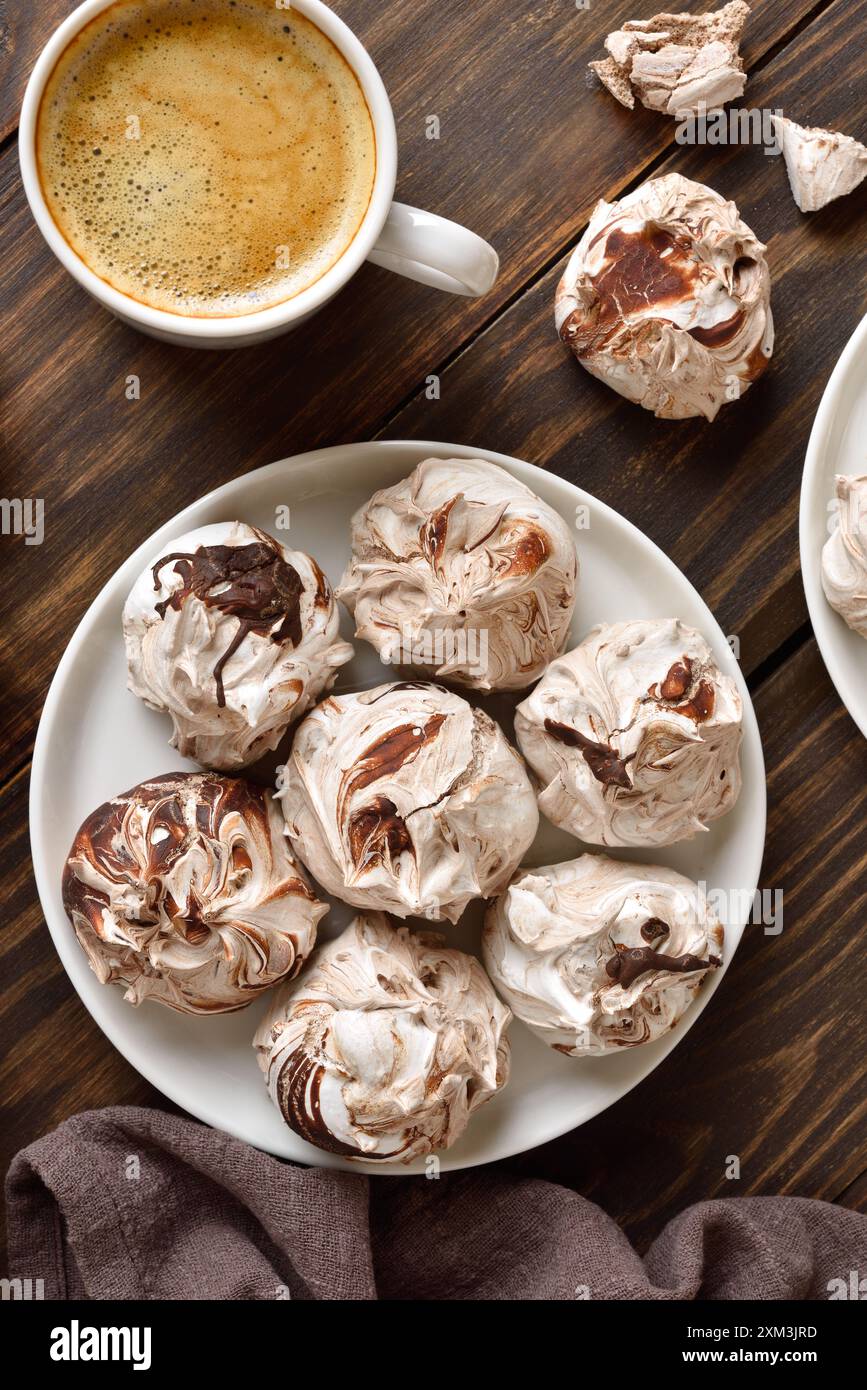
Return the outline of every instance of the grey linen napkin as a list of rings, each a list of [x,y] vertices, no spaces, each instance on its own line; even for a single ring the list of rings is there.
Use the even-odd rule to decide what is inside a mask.
[[[187,1119],[139,1108],[112,1108],[78,1115],[16,1156],[6,1179],[11,1277],[44,1281],[45,1299],[452,1299],[828,1299],[830,1283],[867,1266],[867,1217],[823,1202],[791,1197],[740,1198],[699,1203],[668,1224],[642,1260],[616,1225],[595,1205],[559,1185],[480,1169],[439,1177],[367,1177],[283,1163],[219,1132]]]

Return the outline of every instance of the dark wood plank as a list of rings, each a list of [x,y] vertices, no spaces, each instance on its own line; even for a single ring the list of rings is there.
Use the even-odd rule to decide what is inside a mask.
[[[533,6],[530,13],[520,7],[508,11],[493,3],[462,4],[460,0],[432,5],[420,0],[400,0],[400,6],[383,5],[374,0],[333,0],[331,6],[365,41],[387,81],[396,106],[406,97],[418,108],[421,97],[442,99],[447,84],[450,99],[469,93],[482,102],[505,95],[510,85],[508,69],[501,64],[501,83],[485,85],[490,75],[482,60],[485,51],[508,53],[510,69],[543,65],[543,78],[562,77],[560,90],[550,89],[553,104],[573,86],[583,84],[583,63],[599,55],[605,34],[626,19],[647,12],[638,0],[594,0],[592,12],[577,10],[570,0],[550,0]],[[0,140],[15,127],[27,79],[39,53],[57,26],[77,5],[80,0],[6,0],[0,8]],[[745,36],[744,57],[750,65],[805,17],[820,7],[815,0],[763,0],[751,17]],[[716,9],[718,4],[677,0],[658,7],[670,11]],[[532,114],[538,107],[538,90],[527,82],[524,94]],[[548,63],[544,49],[557,49],[560,66],[555,74]],[[473,101],[465,109],[472,123],[475,112]],[[518,117],[526,114],[510,103],[508,109]],[[424,111],[439,110],[439,106],[424,105]],[[416,134],[423,141],[423,124]]]
[[[596,0],[588,13],[554,0],[525,12],[492,4],[439,6],[402,0],[399,25],[393,8],[351,0],[336,6],[370,44],[396,101],[403,166],[398,195],[467,221],[496,242],[504,261],[502,283],[483,304],[452,301],[368,267],[310,331],[257,351],[212,356],[169,349],[122,329],[82,296],[44,249],[23,205],[12,146],[0,155],[7,332],[0,385],[7,404],[3,493],[47,499],[46,544],[25,550],[4,537],[0,653],[7,782],[0,792],[4,897],[2,1026],[3,1158],[79,1109],[114,1103],[166,1104],[111,1048],[73,994],[42,921],[28,864],[26,766],[43,691],[76,620],[117,564],[153,527],[205,490],[249,467],[303,448],[385,432],[465,440],[531,457],[601,495],[667,547],[741,641],[745,668],[754,669],[804,621],[794,525],[802,452],[820,388],[860,312],[865,191],[804,220],[790,202],[783,169],[754,150],[680,151],[673,165],[737,198],[743,214],[770,243],[779,339],[772,373],[713,427],[657,423],[590,380],[557,345],[550,322],[555,269],[519,297],[577,234],[595,199],[632,183],[671,143],[672,124],[642,111],[633,118],[582,80],[606,30],[641,7]],[[778,939],[751,928],[714,1005],[659,1072],[606,1116],[509,1166],[566,1182],[599,1201],[643,1244],[686,1202],[710,1195],[789,1191],[863,1204],[863,1049],[859,1031],[864,982],[858,947],[867,883],[864,837],[867,747],[840,706],[811,643],[788,661],[760,693],[759,706],[770,776],[771,816],[763,881],[785,891],[786,928]],[[854,48],[867,0],[837,0],[761,70],[746,89],[751,104],[781,105],[797,119],[839,125],[857,135],[859,58]],[[789,0],[766,0],[750,21],[749,56],[755,63],[814,7]],[[14,88],[65,0],[14,7]],[[442,371],[442,399],[401,406],[430,371]],[[443,141],[424,141],[424,115],[445,112]],[[742,1181],[726,1183],[722,1166],[731,1152],[742,1158]],[[124,400],[125,377],[141,376],[142,401]]]
[[[507,1168],[561,1182],[600,1204],[644,1250],[668,1219],[692,1202],[732,1196],[790,1194],[835,1200],[867,1167],[867,1059],[864,1045],[863,1002],[867,989],[863,928],[867,898],[867,744],[841,706],[811,640],[764,685],[756,701],[768,769],[769,819],[761,886],[783,892],[783,931],[765,936],[762,925],[748,926],[734,962],[713,1001],[682,1043],[644,1083],[615,1106],[572,1134],[508,1163]],[[867,1189],[862,1181],[845,1199],[846,1204],[867,1210]],[[740,1158],[740,1180],[726,1179],[726,1166],[732,1154]]]
[[[803,460],[816,408],[836,358],[867,307],[867,185],[810,217],[802,216],[791,198],[782,159],[767,157],[759,148],[683,148],[661,166],[703,181],[737,202],[743,217],[768,244],[777,343],[766,375],[736,403],[725,407],[716,421],[661,422],[620,398],[581,369],[554,338],[553,297],[565,257],[443,373],[440,400],[428,400],[423,391],[388,424],[388,436],[464,440],[539,462],[602,498],[645,529],[681,566],[714,609],[726,631],[740,638],[742,663],[749,673],[807,619],[798,558],[797,509]],[[842,0],[819,18],[747,85],[752,105],[781,107],[796,119],[838,127],[866,138],[861,87],[862,57],[850,26],[867,24],[865,0]]]
[[[632,9],[627,0],[597,4],[587,13],[559,0],[512,12],[493,0],[472,7],[403,0],[399,24],[388,7],[349,3],[339,8],[370,43],[393,93],[403,154],[398,195],[468,222],[497,245],[504,263],[500,283],[483,302],[447,297],[368,266],[310,328],[259,349],[223,354],[179,350],[154,342],[115,322],[80,291],[44,247],[23,199],[13,146],[0,156],[0,214],[7,229],[2,300],[7,336],[0,373],[5,425],[4,485],[12,495],[46,499],[46,540],[41,549],[19,554],[0,601],[0,665],[8,688],[0,720],[8,760],[18,767],[30,751],[38,705],[66,641],[87,603],[125,555],[170,515],[215,485],[255,465],[320,444],[367,437],[562,249],[599,196],[631,181],[673,140],[673,121],[642,110],[630,116],[603,91],[585,86],[585,63],[599,51],[601,37]],[[526,443],[528,455],[571,471],[570,459],[542,453],[550,407],[535,376],[561,372],[568,428],[575,428],[576,373],[565,372],[538,293],[544,327],[510,353],[509,378],[519,378],[541,405]],[[810,8],[804,0],[766,0],[751,26],[750,55],[756,59]],[[440,416],[457,438],[479,439],[479,420],[493,399],[503,399],[502,335],[498,357],[462,418]],[[604,395],[589,399],[605,450],[609,434],[638,428],[629,411]],[[511,436],[500,405],[500,418],[485,428],[487,443],[507,445]],[[424,140],[424,116],[434,110],[442,119],[441,141]],[[128,374],[140,377],[141,400],[129,402],[123,394]],[[679,528],[693,515],[689,499],[680,495]],[[26,640],[30,658],[24,667],[17,656]]]

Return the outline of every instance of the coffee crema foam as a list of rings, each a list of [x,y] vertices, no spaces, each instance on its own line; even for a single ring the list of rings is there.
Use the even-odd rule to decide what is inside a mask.
[[[350,245],[368,209],[377,157],[372,120],[357,77],[332,42],[305,17],[262,0],[121,0],[96,17],[69,43],[48,80],[38,115],[36,144],[41,186],[51,214],[68,243],[91,270],[121,293],[156,309],[198,317],[242,316],[285,301],[317,281]]]

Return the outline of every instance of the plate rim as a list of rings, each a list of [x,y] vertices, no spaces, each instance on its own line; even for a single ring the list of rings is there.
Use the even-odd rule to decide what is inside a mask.
[[[199,496],[162,524],[119,564],[94,597],[71,634],[53,676],[41,711],[32,755],[28,807],[28,827],[32,862],[42,914],[54,947],[78,998],[108,1041],[151,1086],[187,1114],[281,1160],[375,1176],[406,1177],[425,1170],[417,1164],[351,1162],[305,1144],[311,1158],[289,1156],[261,1146],[216,1114],[207,1099],[197,1100],[193,1110],[184,1089],[150,1065],[147,1046],[128,1045],[127,1035],[119,1042],[112,1024],[100,1018],[94,1008],[100,996],[93,994],[93,1006],[80,990],[66,960],[77,955],[78,947],[64,912],[56,913],[46,845],[38,843],[37,829],[48,769],[48,744],[67,676],[81,647],[126,574],[136,576],[163,542],[188,529],[192,513],[233,497],[236,491],[254,480],[262,481],[298,467],[342,456],[344,468],[371,451],[381,453],[418,452],[418,459],[429,456],[485,459],[521,476],[524,469],[568,490],[573,503],[589,504],[615,525],[624,528],[665,567],[673,567],[708,615],[711,630],[702,633],[713,647],[729,645],[716,617],[693,582],[650,536],[623,514],[569,480],[543,466],[481,446],[404,438],[350,442],[291,455],[240,474]],[[460,1171],[492,1163],[536,1148],[579,1128],[618,1102],[660,1066],[704,1012],[732,962],[749,918],[749,910],[725,925],[732,944],[721,969],[713,973],[678,1024],[665,1038],[656,1040],[655,1060],[639,1075],[622,1086],[617,1096],[575,1123],[556,1118],[540,1128],[526,1147],[516,1148],[507,1141],[483,1156],[469,1156],[455,1164],[448,1150],[439,1155],[439,1171]],[[758,720],[741,666],[732,654],[728,670],[738,684],[744,707],[744,745],[749,741],[760,790],[759,825],[739,902],[758,890],[767,830],[767,777]]]
[[[816,554],[810,532],[815,522],[817,505],[821,502],[825,481],[823,471],[831,435],[851,373],[864,354],[867,358],[867,314],[864,314],[848,339],[830,375],[813,421],[802,472],[799,506],[799,553],[802,581],[811,625],[823,662],[841,701],[863,736],[867,739],[867,699],[861,698],[838,657],[836,637],[832,635],[839,624],[845,626],[845,620],[832,609],[825,596],[821,580],[821,548]],[[830,489],[824,499],[826,504],[834,494]]]

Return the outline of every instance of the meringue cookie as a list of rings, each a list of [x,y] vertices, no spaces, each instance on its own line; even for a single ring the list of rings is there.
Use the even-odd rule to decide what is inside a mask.
[[[243,767],[277,746],[288,725],[303,714],[321,693],[331,687],[339,667],[352,658],[353,648],[338,637],[339,614],[326,577],[311,556],[287,549],[259,529],[238,522],[209,525],[183,535],[164,549],[136,580],[122,615],[131,690],[153,709],[170,713],[174,727],[171,745],[203,765],[227,771]]]
[[[709,14],[659,14],[647,20],[626,21],[621,29],[608,35],[605,42],[608,58],[588,64],[615,98],[631,110],[634,106],[636,94],[646,108],[679,116],[717,109],[742,94],[747,81],[738,47],[750,9],[744,0],[732,0],[721,9]]]
[[[770,303],[770,278],[763,245],[740,218],[736,207],[711,189],[674,173],[650,181],[614,203],[599,202],[567,265],[555,294],[555,325],[560,336],[590,373],[661,418],[678,419],[702,415],[712,421],[725,401],[735,399],[764,371],[773,349],[774,334]]]
[[[288,763],[278,771],[278,791],[293,847],[318,882],[342,900],[356,906],[456,922],[471,899],[495,894],[510,876],[535,835],[538,823],[537,802],[523,763],[495,722],[454,693],[430,684],[398,682],[364,692],[325,699],[297,728]]]
[[[516,710],[515,727],[518,745],[540,782],[539,808],[553,823],[589,843],[610,846],[664,845],[690,838],[733,807],[740,790],[739,748],[742,730],[742,701],[735,681],[721,672],[701,634],[674,619],[653,619],[597,626],[580,645],[553,663],[535,690]]]
[[[832,531],[822,550],[822,580],[824,592],[829,603],[855,632],[867,638],[867,475],[855,476],[838,475],[836,479],[836,502],[831,519]]]
[[[566,642],[574,604],[578,567],[573,535],[562,517],[507,471],[485,460],[424,460],[407,479],[374,495],[352,518],[352,557],[337,593],[356,619],[356,635],[375,645],[383,660],[482,691],[523,689],[537,679]]]
[[[440,935],[392,928],[382,913],[358,915],[340,937],[319,949],[299,980],[278,991],[253,1040],[271,1097],[288,1125],[305,1140],[327,1151],[355,1159],[405,1162],[450,1146],[463,1132],[472,1113],[505,1085],[509,1074],[508,1009],[499,1001],[479,962],[459,950],[445,948]]]
[[[711,911],[703,888],[669,868],[614,861],[603,855],[586,854],[570,862],[517,872],[505,893],[488,907],[483,934],[483,959],[497,989],[520,1019],[549,1045],[572,1056],[596,1056],[655,1040],[673,1028],[688,1007],[708,970],[720,964],[724,930]]]
[[[272,984],[295,974],[315,944],[317,922],[329,909],[317,900],[286,842],[279,808],[268,792],[248,782],[207,773],[175,772],[149,780],[103,804],[86,819],[76,835],[63,875],[63,904],[99,982],[125,985],[125,999],[135,1006],[149,998],[183,1012],[205,1014],[241,1009]]]
[[[794,200],[802,212],[817,211],[834,199],[850,194],[867,176],[867,147],[849,136],[820,128],[803,127],[788,118],[773,116],[774,126],[780,143]]]

